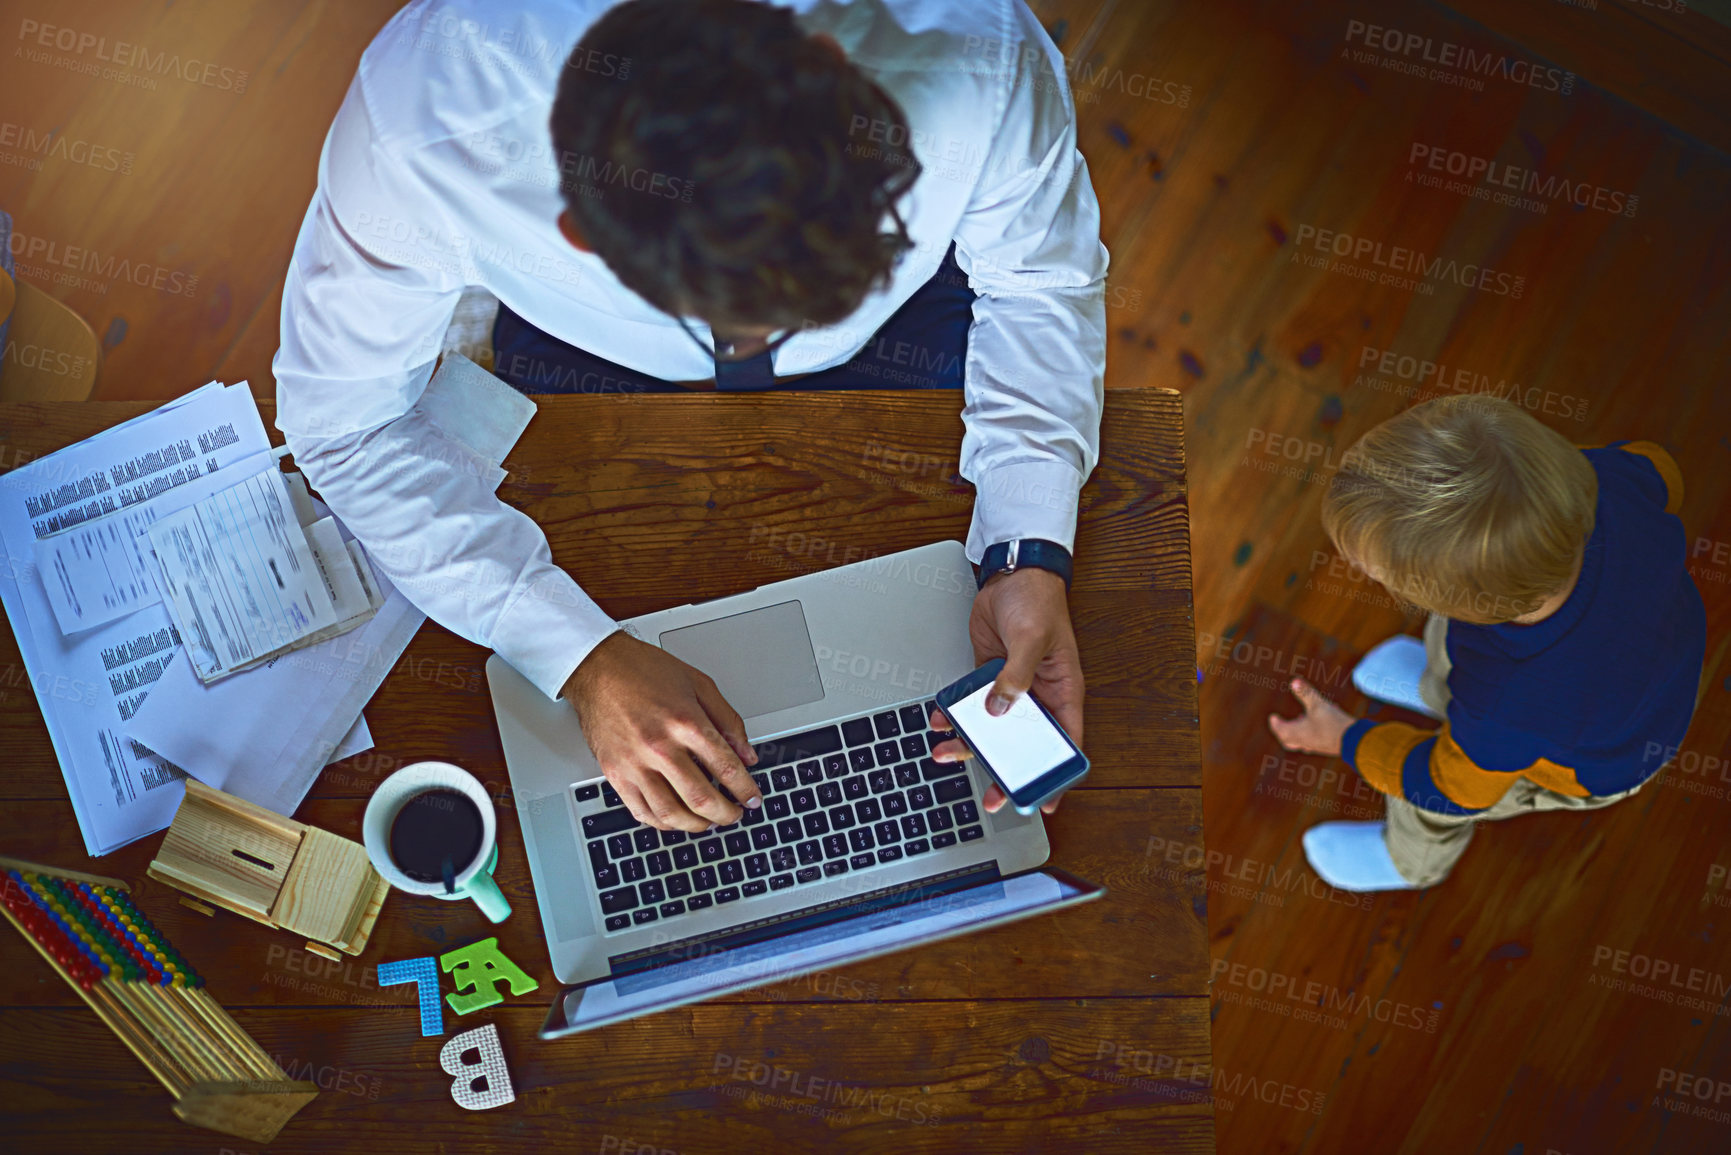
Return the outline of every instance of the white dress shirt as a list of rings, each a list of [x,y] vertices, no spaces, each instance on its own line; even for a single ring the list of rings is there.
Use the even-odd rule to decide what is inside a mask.
[[[280,348],[274,360],[279,426],[305,475],[400,589],[436,622],[500,654],[551,697],[615,623],[553,559],[540,527],[496,497],[497,471],[417,406],[462,288],[481,285],[542,331],[615,362],[670,381],[711,378],[714,364],[670,318],[624,287],[597,257],[571,247],[558,230],[561,172],[607,195],[669,195],[680,174],[633,173],[555,154],[548,127],[557,81],[572,47],[607,4],[596,0],[421,0],[396,13],[365,52],[321,153],[317,187],[295,245],[285,285]],[[1061,56],[1021,0],[794,0],[802,28],[827,34],[903,108],[924,171],[898,206],[916,245],[897,265],[891,282],[838,325],[798,333],[773,355],[778,375],[804,373],[844,364],[938,267],[951,243],[977,297],[967,348],[960,473],[977,488],[966,553],[975,562],[993,542],[1031,536],[1073,545],[1079,489],[1097,461],[1104,360],[1106,251],[1099,240],[1099,208],[1075,142],[1074,112]],[[643,62],[595,58],[579,64],[604,76],[625,75]],[[883,128],[863,125],[852,143],[869,148]]]

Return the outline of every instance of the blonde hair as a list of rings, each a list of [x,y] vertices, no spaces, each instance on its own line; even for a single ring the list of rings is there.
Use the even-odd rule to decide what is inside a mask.
[[[1409,605],[1481,625],[1507,621],[1531,613],[1571,581],[1594,525],[1597,479],[1589,461],[1563,437],[1508,401],[1487,396],[1445,396],[1417,405],[1369,431],[1345,453],[1323,501],[1322,523],[1339,552]]]

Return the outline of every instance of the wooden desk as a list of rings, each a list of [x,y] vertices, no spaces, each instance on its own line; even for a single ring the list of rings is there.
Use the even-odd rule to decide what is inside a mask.
[[[519,1098],[485,1114],[459,1110],[436,1060],[442,1039],[420,1037],[411,987],[377,988],[378,963],[438,953],[496,932],[472,907],[394,893],[363,956],[334,964],[301,951],[299,940],[223,913],[204,919],[144,872],[161,838],[154,835],[94,863],[85,856],[42,721],[9,631],[0,645],[1,854],[127,878],[143,908],[208,978],[214,994],[290,1073],[327,1086],[269,1147],[270,1152],[575,1151],[626,1152],[948,1151],[1213,1152],[1206,903],[1182,413],[1177,393],[1142,388],[1108,393],[1102,461],[1084,493],[1072,606],[1088,683],[1086,742],[1095,770],[1050,822],[1053,862],[1110,888],[1105,898],[1072,910],[546,1044],[534,1037],[555,992],[482,669],[486,652],[429,623],[366,710],[378,748],[326,770],[295,817],[354,838],[369,790],[397,766],[432,757],[464,764],[501,803],[499,880],[516,912],[498,931],[503,949],[542,983],[541,990],[460,1019],[446,1011],[446,1033],[498,1023]],[[624,617],[966,533],[973,495],[954,475],[962,429],[955,394],[817,393],[804,395],[548,398],[512,457],[501,495],[545,526],[555,554],[612,615]],[[0,934],[0,1104],[9,1152],[244,1152],[255,1147],[176,1123],[166,1095],[15,934]],[[145,410],[139,403],[0,405],[0,453],[9,467]]]

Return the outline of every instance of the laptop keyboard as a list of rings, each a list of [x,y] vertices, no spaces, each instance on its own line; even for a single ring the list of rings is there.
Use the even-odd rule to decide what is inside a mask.
[[[961,763],[939,763],[929,757],[930,747],[954,734],[928,730],[927,718],[936,703],[915,703],[754,745],[760,761],[750,771],[764,799],[762,808],[746,810],[741,821],[705,834],[659,830],[638,824],[609,783],[576,786],[577,801],[602,800],[606,809],[581,817],[582,830],[608,933],[616,932],[865,870],[985,837],[972,782]]]

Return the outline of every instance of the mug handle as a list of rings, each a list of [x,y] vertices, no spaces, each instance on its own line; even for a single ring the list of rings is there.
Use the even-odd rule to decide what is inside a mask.
[[[493,923],[501,923],[511,914],[511,908],[490,872],[484,870],[477,873],[466,886],[466,893],[477,905],[485,916]]]

